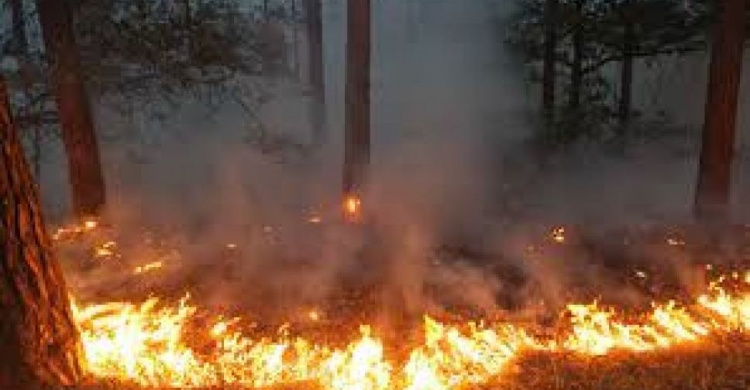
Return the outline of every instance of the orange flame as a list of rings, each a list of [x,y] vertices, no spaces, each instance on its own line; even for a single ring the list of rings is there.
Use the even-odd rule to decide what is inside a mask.
[[[569,331],[550,337],[532,336],[520,326],[511,323],[450,325],[425,317],[422,342],[410,345],[406,361],[400,362],[387,358],[383,341],[375,336],[371,326],[362,326],[359,338],[343,348],[334,348],[303,338],[290,336],[283,328],[275,339],[252,339],[238,330],[239,319],[227,320],[216,316],[209,327],[195,327],[193,322],[199,310],[184,298],[176,307],[160,306],[158,299],[152,298],[141,304],[123,302],[94,305],[73,304],[73,313],[81,332],[86,358],[86,369],[94,377],[109,378],[151,387],[199,387],[232,386],[263,387],[315,382],[327,389],[401,390],[444,390],[485,383],[504,373],[512,361],[524,350],[556,352],[563,351],[586,355],[605,355],[613,351],[641,352],[669,348],[676,345],[699,342],[715,334],[750,331],[750,285],[747,273],[733,275],[732,279],[745,284],[732,294],[715,283],[691,305],[681,306],[674,302],[655,303],[650,312],[630,320],[613,310],[601,308],[598,304],[568,306]]]
[[[347,221],[352,222],[360,221],[362,216],[362,202],[360,197],[356,194],[350,194],[345,197],[343,203],[343,209],[344,217]]]

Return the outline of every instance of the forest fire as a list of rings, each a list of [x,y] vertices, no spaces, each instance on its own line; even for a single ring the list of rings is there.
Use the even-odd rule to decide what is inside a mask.
[[[746,284],[732,294],[715,284],[691,306],[680,306],[673,302],[655,304],[652,311],[629,323],[613,311],[593,305],[569,305],[570,332],[553,338],[535,337],[519,326],[511,324],[466,323],[452,326],[425,316],[421,343],[410,346],[405,361],[395,362],[386,356],[384,343],[369,326],[361,326],[361,337],[342,348],[334,348],[300,337],[291,337],[284,329],[274,338],[253,339],[243,334],[237,325],[240,319],[227,320],[219,316],[209,320],[210,326],[196,327],[194,321],[200,311],[186,297],[175,306],[163,305],[156,297],[141,303],[109,303],[93,305],[74,304],[74,316],[81,330],[86,357],[86,368],[93,377],[111,378],[144,386],[163,387],[187,387],[229,385],[260,387],[309,382],[315,382],[327,389],[450,389],[471,384],[481,384],[503,374],[511,361],[525,351],[567,352],[599,356],[614,351],[646,352],[703,340],[711,335],[750,330],[750,285]]]
[[[386,351],[392,350],[371,326],[361,325],[359,338],[342,347],[336,348],[315,340],[291,335],[285,326],[273,337],[255,339],[243,333],[240,318],[227,319],[219,315],[212,316],[191,303],[188,295],[174,306],[153,297],[141,303],[115,302],[100,304],[73,303],[73,313],[82,335],[87,371],[93,378],[106,378],[147,387],[206,387],[228,385],[252,388],[314,382],[327,389],[451,389],[473,384],[481,384],[503,375],[515,358],[527,351],[555,353],[562,352],[591,356],[602,356],[614,351],[643,352],[659,350],[689,343],[697,343],[714,335],[747,332],[750,328],[750,273],[729,276],[737,287],[730,291],[720,286],[720,279],[690,305],[680,305],[674,302],[655,303],[651,311],[637,317],[629,317],[596,304],[568,306],[559,334],[552,336],[535,336],[521,326],[510,323],[467,322],[448,324],[425,316],[419,341],[408,345],[401,360],[390,358]]]
[[[717,277],[705,291],[690,302],[654,302],[647,312],[634,315],[599,304],[569,304],[550,331],[541,333],[516,323],[468,319],[445,322],[425,315],[417,336],[402,345],[389,345],[387,335],[373,325],[360,325],[359,336],[347,343],[335,346],[324,338],[292,334],[290,326],[283,326],[272,336],[251,336],[244,318],[233,318],[202,308],[187,295],[174,305],[156,296],[140,302],[72,303],[72,313],[81,333],[85,356],[85,369],[92,379],[106,379],[145,387],[170,388],[229,386],[255,388],[313,383],[326,389],[389,389],[420,390],[453,389],[475,384],[483,384],[503,376],[517,358],[528,352],[545,353],[570,353],[583,356],[603,356],[617,352],[642,353],[702,342],[712,337],[729,334],[744,334],[750,330],[750,270]],[[136,267],[133,276],[160,269],[166,265],[159,260]],[[305,317],[316,324],[324,318],[320,308],[305,309]]]

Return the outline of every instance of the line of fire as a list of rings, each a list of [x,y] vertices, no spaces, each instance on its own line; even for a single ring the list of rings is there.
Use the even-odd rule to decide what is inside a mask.
[[[0,390],[320,389],[325,390],[596,389],[750,389],[750,131],[747,51],[750,8],[748,0],[110,0],[0,0]]]

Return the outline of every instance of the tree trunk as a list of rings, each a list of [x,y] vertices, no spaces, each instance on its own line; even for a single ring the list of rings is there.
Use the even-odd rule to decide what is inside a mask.
[[[632,106],[632,92],[634,68],[634,57],[636,45],[636,40],[633,21],[625,21],[623,40],[621,71],[620,95],[618,111],[618,118],[623,131],[629,123],[631,118]]]
[[[584,34],[584,17],[583,10],[584,2],[581,0],[577,0],[575,4],[577,20],[573,29],[572,41],[573,51],[573,57],[571,73],[571,81],[569,95],[569,108],[574,113],[580,108],[583,85],[583,63],[585,39]]]
[[[347,58],[345,102],[346,107],[345,130],[345,151],[343,183],[343,189],[345,196],[358,193],[362,187],[369,162],[370,148],[370,68],[371,46],[371,17],[370,0],[348,0]]]
[[[555,97],[556,81],[556,61],[557,39],[557,22],[558,0],[546,0],[545,11],[545,45],[543,71],[543,94],[542,100],[543,115],[548,125],[554,122]]]
[[[0,356],[0,389],[37,389],[43,386],[71,386],[81,379],[81,371],[79,363],[80,347],[77,331],[70,312],[70,304],[61,270],[53,254],[50,241],[42,219],[37,189],[31,176],[17,132],[11,118],[9,103],[4,81],[0,78],[0,192],[2,199],[0,206],[0,295],[0,311],[3,317],[0,323],[0,344],[3,352]]]
[[[324,64],[323,35],[322,10],[322,0],[305,0],[305,8],[307,25],[308,47],[309,45],[308,72],[308,78],[312,94],[310,114],[313,136],[313,144],[319,147],[326,142],[325,87]]]
[[[727,0],[720,3],[720,14],[714,31],[703,135],[703,140],[695,205],[695,211],[698,219],[708,222],[721,222],[727,218],[730,194],[731,174],[733,160],[738,99],[743,57],[743,46],[745,35],[745,16],[748,2],[744,0]]]
[[[69,181],[71,186],[73,209],[77,216],[97,215],[105,203],[105,189],[96,135],[93,122],[89,98],[86,92],[80,66],[80,60],[73,28],[72,12],[69,0],[38,0],[38,8],[46,50],[52,61],[52,73],[62,134],[68,160]]]
[[[291,53],[292,61],[291,72],[293,76],[293,80],[300,80],[300,70],[299,47],[299,34],[297,0],[291,0],[290,8],[292,23],[292,43],[291,47],[292,55]]]
[[[26,32],[25,17],[23,2],[22,0],[10,0],[10,4],[13,29],[12,49],[13,53],[19,56],[25,56],[28,52],[28,44]]]

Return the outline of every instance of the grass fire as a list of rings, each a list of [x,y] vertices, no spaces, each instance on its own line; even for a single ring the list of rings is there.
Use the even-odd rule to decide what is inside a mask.
[[[588,390],[750,390],[750,149],[745,56],[749,0],[381,0],[154,0],[148,1],[0,0],[0,390]]]

